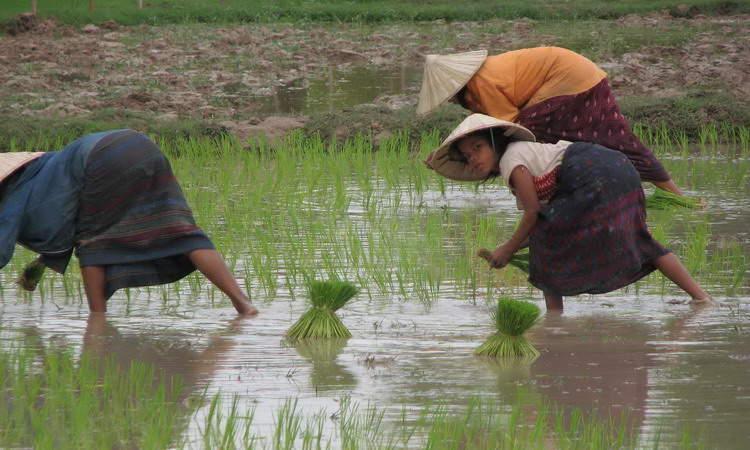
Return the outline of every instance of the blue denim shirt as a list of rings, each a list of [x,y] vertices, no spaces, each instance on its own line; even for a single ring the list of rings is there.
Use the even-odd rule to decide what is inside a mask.
[[[60,273],[64,273],[76,244],[75,239],[75,230],[80,191],[84,181],[85,169],[88,156],[100,139],[117,130],[87,135],[71,143],[59,152],[51,152],[43,155],[26,166],[23,172],[6,187],[3,196],[0,200],[0,269],[8,264],[13,255],[16,242],[41,255],[46,266]]]

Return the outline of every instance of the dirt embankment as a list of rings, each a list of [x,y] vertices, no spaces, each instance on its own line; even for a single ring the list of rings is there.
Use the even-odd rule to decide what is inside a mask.
[[[498,22],[507,32],[488,32],[486,25],[474,23],[385,25],[364,30],[353,26],[324,26],[297,28],[291,25],[253,25],[214,29],[206,26],[123,27],[114,22],[88,25],[79,30],[50,19],[41,20],[27,15],[5,24],[0,39],[0,62],[5,70],[0,72],[0,114],[34,117],[84,117],[94,111],[109,108],[146,112],[158,120],[196,119],[220,122],[244,137],[249,134],[279,134],[304,125],[306,117],[272,117],[258,113],[258,102],[294,82],[304,87],[311,80],[325,77],[332,65],[344,70],[348,67],[421,67],[424,55],[483,48],[495,53],[526,46],[556,45],[556,37],[537,33],[529,20]],[[613,27],[663,27],[677,24],[698,29],[707,24],[721,32],[699,32],[681,47],[643,46],[622,54],[605,56],[597,61],[609,74],[618,96],[679,96],[708,85],[740,100],[750,95],[750,16],[734,16],[675,18],[665,13],[627,16],[612,22]],[[394,100],[393,96],[374,100],[375,104],[391,109],[414,108],[419,88],[417,81]],[[447,45],[436,37],[450,32],[456,37]]]

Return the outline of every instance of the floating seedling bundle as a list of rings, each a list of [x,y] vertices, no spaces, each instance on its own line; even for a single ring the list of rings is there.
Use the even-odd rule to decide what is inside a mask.
[[[496,309],[492,314],[498,331],[489,337],[482,345],[475,350],[475,354],[484,356],[499,357],[530,358],[535,358],[539,356],[539,352],[524,335],[526,331],[538,322],[541,313],[539,307],[533,303],[507,298],[500,298]]]
[[[357,293],[358,289],[350,283],[342,281],[312,281],[309,286],[309,294],[312,307],[297,320],[287,332],[287,337],[293,340],[298,340],[320,338],[335,338],[350,337],[351,334],[334,312],[339,309]]]
[[[18,280],[18,284],[24,289],[28,291],[34,291],[36,288],[44,273],[46,267],[39,258],[38,258],[25,266]]]
[[[650,209],[665,210],[671,210],[681,208],[695,209],[700,206],[700,202],[697,198],[692,198],[676,194],[662,189],[656,188],[653,194],[646,198],[646,207]]]
[[[528,274],[529,272],[529,253],[527,249],[516,253],[510,258],[509,264],[518,268],[524,272]],[[491,256],[491,251],[485,248],[480,248],[477,252],[477,256],[478,256],[484,259],[488,262],[490,262]]]

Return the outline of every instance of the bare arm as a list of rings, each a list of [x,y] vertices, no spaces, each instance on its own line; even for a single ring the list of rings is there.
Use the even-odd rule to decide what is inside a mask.
[[[528,244],[528,237],[536,223],[540,206],[531,175],[525,166],[517,166],[511,174],[510,181],[515,190],[516,194],[519,198],[525,209],[520,223],[512,236],[506,243],[499,246],[493,251],[490,263],[492,267],[499,268],[504,267],[516,252]]]

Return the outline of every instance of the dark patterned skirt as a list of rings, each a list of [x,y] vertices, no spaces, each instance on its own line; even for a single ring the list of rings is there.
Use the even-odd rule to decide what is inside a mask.
[[[167,159],[156,145],[144,136],[129,129],[106,136],[92,149],[85,166],[85,178],[81,192],[76,228],[77,254],[81,266],[104,266],[106,270],[106,298],[110,297],[117,289],[168,283],[181,279],[196,269],[186,254],[196,249],[215,248],[207,236],[195,223],[193,216]]]
[[[650,149],[645,146],[637,136],[632,132],[611,91],[608,81],[605,77],[600,83],[588,90],[578,94],[554,97],[522,110],[517,119],[518,123],[531,130],[540,142],[555,143],[560,140],[575,142],[589,142],[598,144],[608,148],[620,151],[628,157],[637,170],[642,180],[649,181],[668,181],[670,177],[666,170]]]
[[[623,154],[598,145],[586,143],[573,143],[565,152],[559,174],[557,190],[548,203],[542,207],[537,223],[530,235],[530,282],[542,291],[563,295],[577,295],[583,293],[606,293],[633,283],[655,270],[653,260],[670,252],[652,238],[646,223],[645,199],[638,174],[629,161]]]

